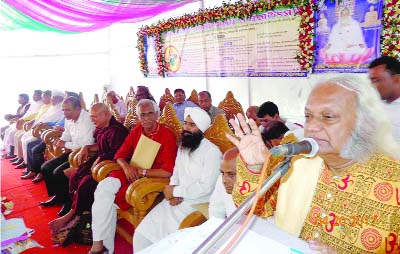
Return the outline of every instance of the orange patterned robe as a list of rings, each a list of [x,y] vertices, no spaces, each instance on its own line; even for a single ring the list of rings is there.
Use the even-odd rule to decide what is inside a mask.
[[[324,163],[320,170],[320,175],[316,184],[310,207],[304,208],[309,210],[301,229],[299,237],[305,240],[317,239],[329,245],[335,246],[339,253],[361,254],[368,253],[379,253],[396,254],[400,253],[400,163],[382,155],[375,155],[365,162],[354,164],[339,175],[334,175]],[[237,166],[237,185],[232,196],[238,206],[255,190],[259,175],[247,169],[244,163],[239,158]],[[272,216],[279,201],[277,193],[280,184],[276,184],[258,203],[256,214],[262,217]],[[289,194],[286,198],[290,198]]]

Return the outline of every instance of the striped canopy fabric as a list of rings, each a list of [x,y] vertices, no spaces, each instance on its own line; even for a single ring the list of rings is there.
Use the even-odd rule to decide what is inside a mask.
[[[23,28],[40,31],[50,31],[64,33],[76,33],[92,31],[106,27],[116,22],[139,22],[153,17],[164,12],[167,12],[192,2],[196,2],[199,0],[182,0],[178,1],[168,0],[86,0],[28,0],[2,0],[0,3],[0,30],[14,30]]]

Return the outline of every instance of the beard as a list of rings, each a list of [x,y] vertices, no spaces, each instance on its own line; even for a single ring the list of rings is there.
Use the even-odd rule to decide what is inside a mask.
[[[198,148],[201,142],[204,137],[204,134],[200,131],[194,133],[184,130],[182,132],[181,145],[181,147],[184,148],[189,149],[191,153],[192,152]]]

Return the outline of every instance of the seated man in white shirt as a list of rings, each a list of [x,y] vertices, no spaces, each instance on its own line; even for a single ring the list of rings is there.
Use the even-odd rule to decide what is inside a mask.
[[[139,252],[138,254],[155,254],[167,252],[175,253],[182,253],[182,249],[186,253],[190,253],[202,242],[193,241],[194,237],[199,240],[203,239],[201,235],[205,238],[209,234],[228,216],[233,212],[236,208],[231,195],[233,190],[234,184],[236,181],[236,158],[239,152],[237,148],[233,148],[224,153],[220,169],[221,174],[217,181],[215,188],[211,196],[209,206],[209,220],[204,223],[200,226],[179,230],[174,233],[169,235],[160,241]],[[185,239],[191,239],[191,241],[185,241]],[[179,252],[178,251],[174,249],[179,248]]]
[[[62,108],[65,118],[65,129],[61,137],[55,143],[56,147],[74,150],[80,148],[86,145],[90,145],[94,143],[93,133],[95,129],[93,122],[91,121],[89,113],[81,108],[79,99],[72,97],[67,97],[62,104]],[[69,186],[68,177],[65,175],[64,170],[70,167],[68,160],[71,150],[42,164],[41,169],[45,182],[47,191],[50,198],[49,200],[40,203],[40,205],[45,207],[52,206],[59,204],[64,204],[58,215],[63,216],[71,209],[72,201],[69,195]]]
[[[186,107],[184,117],[184,129],[182,133],[182,139],[178,151],[175,163],[174,171],[169,184],[164,190],[165,199],[147,214],[146,216],[136,229],[134,235],[133,243],[135,251],[139,251],[158,241],[177,230],[181,222],[186,216],[195,211],[192,205],[208,202],[213,190],[219,174],[220,161],[222,156],[218,147],[205,138],[203,133],[210,127],[211,120],[207,112],[197,107]]]

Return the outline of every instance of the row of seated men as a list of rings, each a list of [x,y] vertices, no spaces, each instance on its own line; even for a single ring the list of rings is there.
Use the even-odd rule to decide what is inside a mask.
[[[261,215],[268,216],[276,209],[276,222],[281,228],[306,240],[318,240],[313,242],[318,250],[343,253],[361,253],[365,251],[395,253],[399,250],[398,237],[400,210],[399,197],[393,194],[393,189],[399,189],[399,150],[390,130],[391,125],[376,92],[370,84],[349,77],[340,77],[317,84],[311,93],[306,106],[306,122],[304,135],[315,138],[320,147],[319,158],[299,162],[292,167],[310,167],[314,170],[309,174],[293,173],[279,187],[280,193],[265,198]],[[127,205],[124,195],[129,184],[141,177],[172,177],[164,190],[165,199],[148,214],[135,231],[134,238],[135,251],[141,250],[158,241],[178,228],[180,221],[194,209],[191,205],[208,201],[217,181],[221,157],[220,149],[203,137],[212,122],[207,112],[197,107],[186,107],[183,114],[184,124],[181,140],[177,149],[174,134],[156,121],[159,114],[158,106],[150,100],[144,99],[137,104],[137,112],[140,122],[130,133],[117,132],[127,137],[114,150],[110,147],[101,148],[104,143],[108,144],[106,131],[113,119],[104,104],[97,104],[92,107],[90,114],[97,128],[95,134],[96,144],[83,145],[79,155],[82,161],[86,161],[89,151],[97,149],[99,153],[114,152],[113,157],[123,170],[114,171],[98,185],[79,180],[89,176],[92,165],[80,166],[75,174],[78,180],[73,184],[74,175],[70,177],[70,191],[72,198],[72,209],[64,216],[49,223],[55,232],[77,213],[80,202],[79,194],[86,196],[94,192],[92,211],[93,245],[90,253],[112,253],[116,221],[116,204],[121,210]],[[247,121],[242,115],[238,115],[239,124],[231,121],[237,135],[228,137],[238,147],[241,157],[236,168],[242,172],[236,186],[235,202],[239,204],[254,190],[261,167],[268,153],[256,123],[252,120]],[[128,163],[143,135],[161,144],[151,168],[138,168]],[[366,217],[367,210],[373,219],[375,213],[382,218],[357,223],[353,238],[342,237],[343,228],[355,226],[344,223],[355,214]],[[346,218],[337,228],[324,223],[324,212]],[[385,240],[372,245],[362,240],[372,231]],[[285,200],[296,194],[303,205],[293,209],[283,206],[291,203]],[[357,198],[357,207],[348,208],[352,205],[336,206],[335,202]],[[367,178],[373,181],[363,189],[374,189],[373,194],[368,191],[362,195],[358,195]],[[42,205],[52,205],[66,199],[57,195]],[[392,190],[390,195],[380,191],[383,186]],[[101,129],[101,112],[104,116],[106,125]],[[314,213],[319,209],[323,213],[315,220]],[[64,110],[66,119],[73,119],[73,112],[68,116]],[[328,202],[334,195],[338,197],[334,203]],[[376,204],[364,209],[362,204]],[[252,183],[250,187],[244,189],[245,183]],[[94,165],[100,161],[99,157],[94,160]],[[67,97],[63,104],[71,103]],[[328,191],[327,197],[319,195]],[[262,115],[263,104],[258,111]],[[263,126],[268,130],[269,123]],[[87,188],[81,192],[78,188]],[[385,127],[384,132],[378,129]],[[262,122],[268,122],[266,117]]]
[[[59,216],[63,216],[61,220],[57,220],[51,224],[55,228],[61,228],[54,225],[63,225],[70,220],[70,216],[64,216],[66,212],[76,210],[76,205],[74,205],[67,192],[67,182],[65,169],[69,166],[67,161],[68,153],[66,153],[59,157],[46,162],[40,167],[40,171],[44,176],[49,194],[51,196],[55,195],[52,199],[47,202],[43,202],[42,205],[46,206],[55,204],[60,202],[64,204],[63,208],[60,212]],[[84,111],[79,107],[79,101],[75,98],[66,98],[62,105],[65,117],[68,120],[75,120],[78,125],[79,121],[81,125],[80,127],[70,128],[66,127],[62,137],[56,143],[57,146],[62,146],[70,149],[73,148],[72,144],[59,144],[63,139],[67,139],[68,135],[73,137],[77,140],[84,142],[88,142],[89,133],[92,129],[88,123],[89,128],[84,128],[83,124],[87,118]],[[111,137],[105,140],[107,143],[100,146],[105,150],[108,150],[108,156],[99,156],[97,162],[106,159],[112,159],[112,156],[121,144],[127,132],[122,128],[114,130],[123,138]],[[97,182],[93,181],[86,166],[86,172],[81,172],[79,176],[75,175],[70,176],[69,188],[69,192],[73,193],[77,190],[80,183],[88,188],[91,186],[96,186]],[[106,123],[98,123],[96,119],[105,109],[101,104],[96,104],[91,111],[92,122],[99,128],[104,127],[102,124],[110,124],[117,121],[113,118],[113,120],[107,119]],[[79,192],[85,202],[79,202],[83,205],[87,205],[79,210],[78,215],[83,211],[90,210],[91,199],[86,195],[91,192],[83,188],[79,188]],[[170,159],[169,165],[161,166],[161,168],[168,167],[168,171],[160,175],[157,174],[153,176],[165,177],[169,177],[173,166],[175,156],[174,152],[170,152],[168,156]],[[88,150],[95,149],[90,146],[84,146],[80,152],[80,156],[86,157],[88,153]],[[173,150],[175,146],[175,137],[171,137],[169,146]],[[77,133],[67,133],[73,129],[78,129],[81,136],[77,137]],[[139,115],[142,126],[146,126],[147,122],[142,120],[141,113]],[[22,179],[27,179],[30,174],[38,172],[29,171]],[[207,113],[203,116],[211,122],[211,119]],[[124,200],[124,194],[125,190],[121,191],[122,195],[121,200]],[[152,172],[147,173],[143,173],[147,176],[152,176]],[[128,175],[128,183],[136,179],[134,178],[130,179]],[[87,164],[92,165],[94,160],[90,160]],[[151,122],[153,125],[157,117],[153,118]],[[200,101],[203,93],[199,93]],[[99,142],[93,147],[98,147],[100,143]],[[72,206],[75,207],[75,209],[70,210]],[[41,157],[41,161],[43,161],[43,154]],[[138,107],[138,112],[140,112],[140,107]],[[75,212],[69,214],[75,215]],[[219,160],[211,160],[215,162]],[[143,175],[142,171],[139,175]],[[85,180],[81,180],[86,176]],[[210,96],[207,92],[206,95]]]

